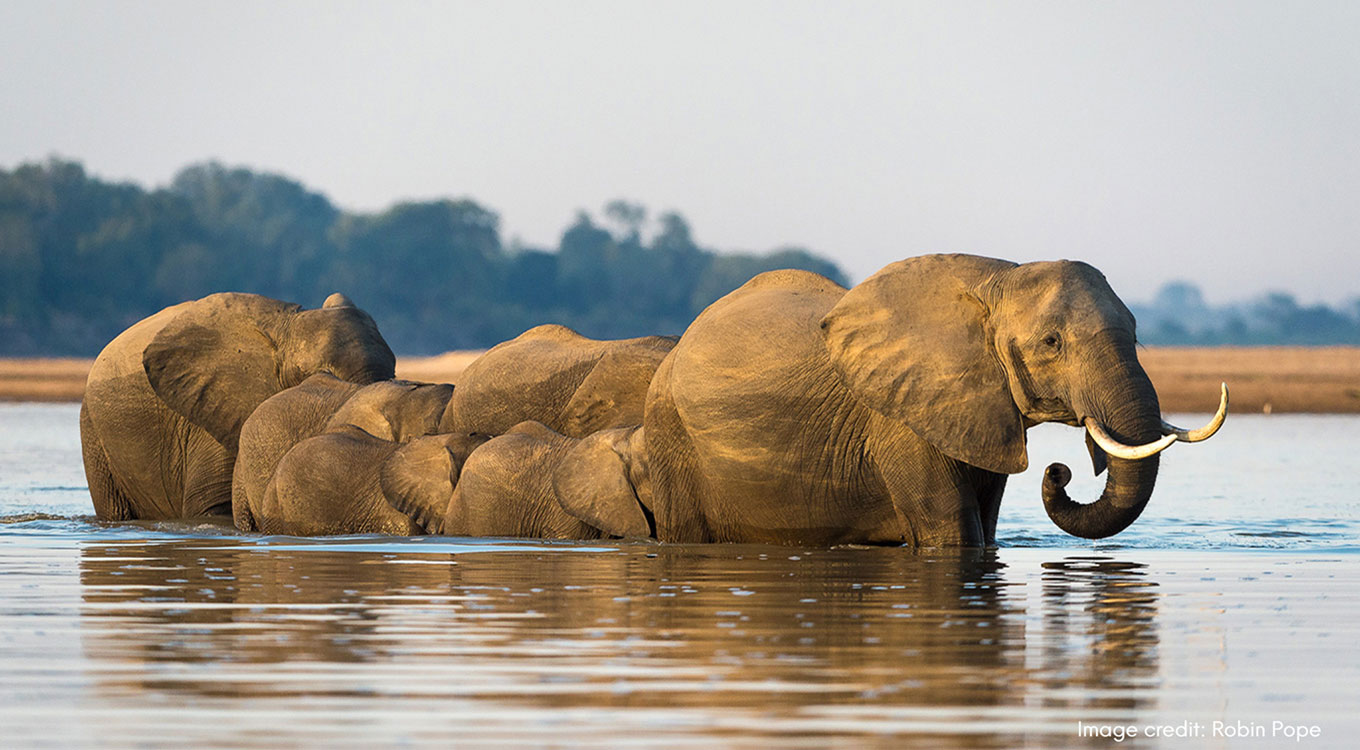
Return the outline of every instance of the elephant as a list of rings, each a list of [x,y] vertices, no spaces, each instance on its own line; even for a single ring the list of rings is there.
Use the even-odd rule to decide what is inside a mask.
[[[406,492],[394,505],[420,521],[427,532],[447,535],[582,539],[652,536],[652,528],[646,504],[650,497],[643,434],[638,426],[598,431],[582,439],[562,435],[535,421],[525,421],[484,443],[470,454],[458,478],[441,492]]]
[[[1047,514],[1062,531],[1087,539],[1115,535],[1136,520],[1151,496],[1158,469],[1157,452],[1173,442],[1204,440],[1223,423],[1227,391],[1213,422],[1203,430],[1185,431],[1161,421],[1157,393],[1136,358],[1135,319],[1096,268],[1078,261],[1016,263],[968,255],[928,255],[895,262],[849,290],[820,275],[792,269],[762,273],[707,308],[692,323],[652,379],[643,422],[657,535],[664,542],[714,541],[822,545],[853,543],[975,547],[994,545],[1000,503],[1008,475],[1027,468],[1026,428],[1046,421],[1086,427],[1095,472],[1109,471],[1103,495],[1090,505],[1073,502],[1063,489],[1072,474],[1061,463],[1049,466],[1041,489]]]
[[[317,373],[298,385],[275,394],[259,405],[242,425],[232,482],[232,515],[236,527],[243,531],[259,530],[254,517],[261,511],[266,487],[279,462],[292,447],[310,437],[353,424],[375,437],[394,442],[405,442],[416,437],[436,434],[454,386],[397,380],[380,381],[363,386],[339,379],[327,373]]]
[[[559,324],[537,326],[489,350],[463,370],[443,424],[443,431],[500,435],[522,421],[537,421],[565,436],[581,438],[600,430],[641,424],[645,397],[652,375],[674,345],[675,337],[653,336],[621,340],[593,340]]]
[[[402,443],[380,438],[353,424],[342,424],[325,433],[302,440],[281,458],[266,486],[259,508],[252,516],[263,533],[308,536],[347,534],[417,535],[425,532],[420,519],[409,516],[395,507],[427,507],[435,495],[447,502],[447,492],[458,480],[459,473],[469,454],[487,438],[479,435],[445,434],[427,435]]]
[[[394,377],[395,358],[370,316],[341,294],[332,294],[318,310],[251,294],[221,293],[171,306],[131,326],[107,345],[92,364],[79,414],[84,466],[97,518],[105,520],[163,520],[230,514],[233,465],[242,424],[263,400],[322,371],[361,385]]]

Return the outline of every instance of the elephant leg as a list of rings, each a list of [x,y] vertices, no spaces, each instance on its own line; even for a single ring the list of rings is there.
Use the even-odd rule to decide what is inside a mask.
[[[903,523],[903,542],[923,547],[982,547],[987,543],[974,475],[975,468],[945,456],[932,448],[928,448],[913,460],[877,461],[880,474],[894,507]],[[894,451],[886,455],[903,455]]]
[[[251,511],[244,490],[233,483],[231,508],[234,526],[241,531],[258,531],[259,528]]]
[[[182,517],[187,518],[220,515],[235,515],[232,503],[232,479],[235,455],[201,429],[191,428],[185,457]]]
[[[82,403],[79,418],[83,462],[89,490],[97,518],[110,521],[122,521],[134,519],[132,505],[126,494],[118,487],[116,479],[111,471],[107,455],[89,417],[86,405]]]
[[[374,533],[398,536],[414,536],[427,535],[427,531],[410,517],[390,506],[384,501],[380,501],[375,513],[354,533]]]
[[[699,506],[700,493],[704,491],[698,454],[672,400],[668,382],[671,361],[667,359],[657,374],[663,384],[648,400],[645,433],[654,504],[651,509],[655,523],[656,539],[667,542],[711,542],[712,535]]]
[[[1007,481],[1008,475],[991,472],[980,469],[974,469],[974,473],[978,475],[975,487],[975,493],[978,501],[984,539],[986,545],[995,545],[997,527],[1000,505]]]

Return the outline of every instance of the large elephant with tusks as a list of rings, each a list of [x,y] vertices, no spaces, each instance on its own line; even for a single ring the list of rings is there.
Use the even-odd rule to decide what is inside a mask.
[[[657,536],[665,542],[721,541],[801,544],[898,543],[920,546],[986,546],[994,543],[1006,476],[1027,468],[1026,428],[1045,421],[1085,427],[1096,472],[1109,471],[1103,495],[1088,505],[1072,501],[1064,490],[1071,472],[1060,463],[1047,467],[1042,492],[1048,515],[1063,531],[1089,539],[1115,535],[1139,517],[1154,490],[1159,451],[1177,440],[1204,440],[1223,422],[1227,393],[1211,425],[1192,433],[1162,422],[1156,391],[1137,359],[1134,318],[1097,269],[1079,261],[1016,263],[966,255],[931,255],[893,263],[849,291],[816,273],[790,270],[763,273],[703,311],[656,372],[646,398],[644,428]]]

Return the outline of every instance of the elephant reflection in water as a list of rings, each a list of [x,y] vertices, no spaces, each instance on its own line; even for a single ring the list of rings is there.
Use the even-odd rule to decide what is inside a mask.
[[[89,657],[97,659],[119,658],[147,662],[237,662],[265,664],[300,660],[339,664],[384,657],[384,646],[401,647],[399,640],[387,644],[378,635],[387,618],[401,615],[377,610],[384,597],[431,589],[447,592],[449,577],[446,555],[402,555],[407,559],[418,557],[430,565],[392,564],[390,555],[379,552],[242,547],[239,539],[196,538],[83,547],[81,555],[82,641]],[[225,688],[206,679],[201,683],[178,681],[161,686],[148,674],[145,680],[117,687],[124,689],[190,690],[213,694]],[[251,682],[231,685],[233,695],[251,693]],[[261,684],[262,693],[278,694],[278,685]]]
[[[1045,674],[1036,677],[1055,688],[1078,686],[1085,689],[1079,692],[1065,691],[1046,700],[1050,706],[1111,709],[1135,709],[1145,701],[1133,692],[1159,673],[1159,638],[1157,624],[1159,596],[1156,582],[1149,578],[1146,564],[1096,557],[1072,557],[1042,564],[1043,660]]]
[[[604,705],[646,709],[743,708],[816,713],[828,704],[849,704],[869,713],[901,705],[966,709],[1026,705],[1075,685],[1094,691],[1125,688],[1117,703],[1124,708],[1139,708],[1145,699],[1125,689],[1158,673],[1156,594],[1136,567],[1051,564],[1042,575],[1043,598],[1032,598],[994,551],[966,550],[930,555],[894,548],[809,550],[731,545],[498,545],[480,553],[473,544],[442,552],[439,544],[411,544],[378,551],[347,551],[344,544],[283,549],[201,539],[86,547],[82,553],[82,640],[88,656],[148,665],[103,673],[100,688],[124,698],[146,693],[277,697],[306,694],[312,684],[275,680],[258,666],[300,661],[337,665],[366,661],[372,669],[428,670],[429,681],[410,689],[456,691],[478,684],[487,699],[545,710]],[[151,663],[221,663],[199,679],[161,680]],[[254,664],[247,679],[219,680],[232,663]],[[968,745],[975,737],[941,736],[939,746]],[[544,689],[546,676],[569,678],[563,690]],[[1039,634],[1026,610],[1034,604],[1043,616]],[[345,682],[343,666],[326,679]],[[769,691],[771,683],[794,689]]]

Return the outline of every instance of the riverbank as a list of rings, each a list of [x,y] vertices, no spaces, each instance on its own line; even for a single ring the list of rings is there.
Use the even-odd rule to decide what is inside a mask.
[[[1164,412],[1212,412],[1217,406],[1220,381],[1229,383],[1233,413],[1360,413],[1360,347],[1322,347],[1180,348],[1156,347],[1140,350],[1140,359],[1157,389]],[[91,360],[75,358],[46,358],[42,359],[0,359],[0,401],[79,401]],[[431,357],[405,357],[398,359],[397,376],[431,382],[456,382],[461,373],[481,352],[457,351]]]

